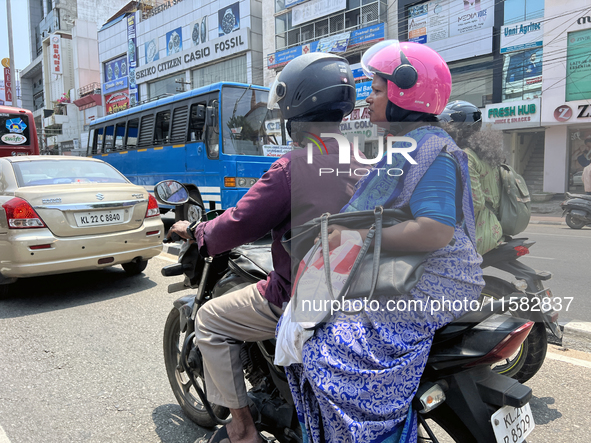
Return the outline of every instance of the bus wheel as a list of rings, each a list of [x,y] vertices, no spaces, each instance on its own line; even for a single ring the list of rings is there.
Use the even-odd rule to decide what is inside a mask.
[[[199,191],[195,190],[190,190],[189,194],[191,198],[199,203],[199,206],[189,202],[180,207],[175,208],[175,222],[182,220],[186,220],[192,222],[200,219],[202,214],[204,213],[204,208],[201,197]]]

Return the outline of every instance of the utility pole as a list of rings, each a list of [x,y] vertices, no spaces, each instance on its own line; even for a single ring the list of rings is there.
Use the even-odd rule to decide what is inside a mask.
[[[15,64],[13,45],[12,30],[11,4],[11,0],[6,0],[7,13],[8,29],[9,52],[10,66],[11,87],[12,97],[12,106],[17,108],[18,104],[16,90]]]

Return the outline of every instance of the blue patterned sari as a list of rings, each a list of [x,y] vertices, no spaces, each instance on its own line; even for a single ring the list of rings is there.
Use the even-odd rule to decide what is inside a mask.
[[[480,267],[481,259],[474,248],[475,230],[467,158],[447,133],[438,127],[424,126],[406,134],[417,141],[417,149],[411,153],[417,164],[413,166],[401,156],[392,160],[397,164],[387,165],[385,156],[370,174],[358,183],[357,192],[341,212],[372,209],[378,204],[388,208],[407,208],[415,187],[443,148],[456,159],[460,166],[463,193],[461,202],[466,225],[456,224],[454,235],[455,242],[431,253],[425,261],[425,271],[415,288],[403,296],[378,298],[379,309],[366,311],[355,316],[342,314],[316,331],[303,347],[303,364],[289,366],[286,371],[304,436],[304,442],[373,443],[415,442],[417,438],[417,420],[411,405],[427,360],[435,331],[466,312],[462,309],[419,309],[433,302],[477,300],[484,284]],[[404,171],[401,179],[378,173],[377,168],[398,167]],[[399,306],[406,305],[408,309],[392,309],[392,299]]]

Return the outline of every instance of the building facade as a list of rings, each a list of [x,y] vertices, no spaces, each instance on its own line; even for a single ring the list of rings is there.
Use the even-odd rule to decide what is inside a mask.
[[[126,14],[104,25],[98,33],[104,112],[108,114],[134,106],[139,103],[186,91],[219,81],[231,81],[255,84],[262,84],[262,3],[256,0],[218,0],[210,2],[203,0],[178,0],[174,2],[164,2],[158,7]]]
[[[97,27],[124,6],[134,7],[137,2],[126,0],[102,0],[98,2],[91,0],[29,0],[29,21],[31,56],[32,61],[21,73],[23,107],[33,111],[41,149],[43,153],[85,155],[80,136],[88,122],[99,115],[100,96],[93,93],[100,88],[100,71],[98,63]],[[75,103],[86,95],[92,95],[92,99],[83,100],[81,107]]]

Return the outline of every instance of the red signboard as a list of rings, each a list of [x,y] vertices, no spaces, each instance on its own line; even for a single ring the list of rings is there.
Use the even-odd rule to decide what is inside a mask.
[[[5,95],[5,100],[8,102],[12,102],[12,94],[11,83],[10,68],[4,68],[4,75]]]
[[[124,110],[129,108],[129,96],[127,88],[126,90],[120,91],[110,94],[105,94],[105,103],[107,115]]]

